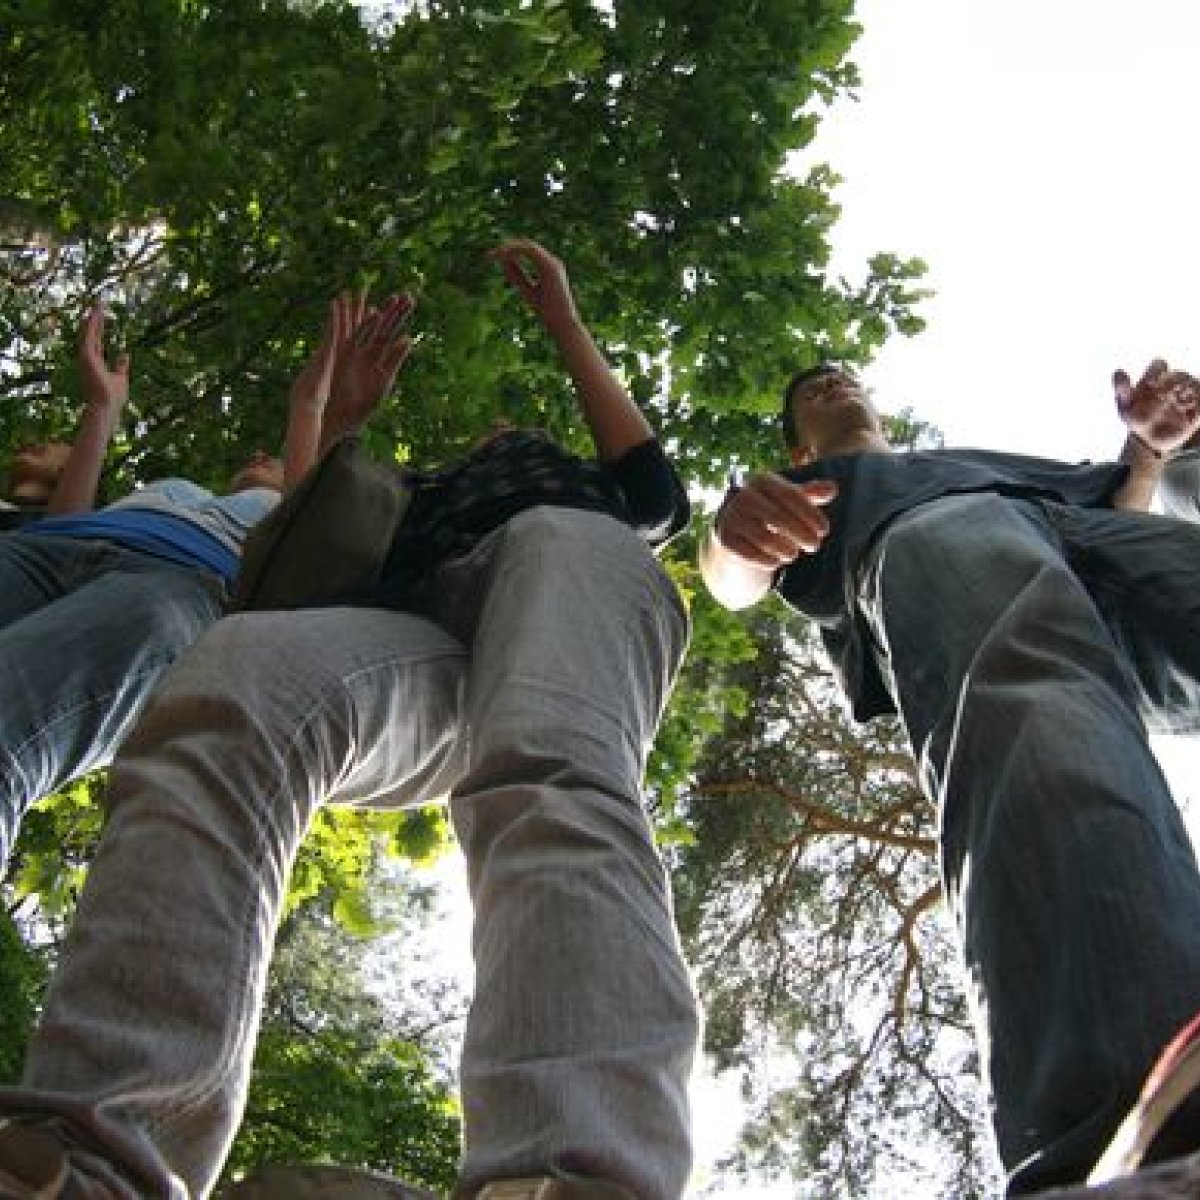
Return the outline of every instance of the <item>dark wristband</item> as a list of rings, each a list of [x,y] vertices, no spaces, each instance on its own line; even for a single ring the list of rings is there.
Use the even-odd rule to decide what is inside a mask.
[[[1141,448],[1156,459],[1162,461],[1166,456],[1148,443],[1144,438],[1130,429],[1129,434]]]

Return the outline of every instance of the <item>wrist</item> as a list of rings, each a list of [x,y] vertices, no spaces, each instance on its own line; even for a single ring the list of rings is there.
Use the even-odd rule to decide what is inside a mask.
[[[104,422],[111,424],[115,422],[127,400],[127,393],[112,397],[94,397],[86,400],[83,415],[83,420],[89,423]]]
[[[587,334],[587,330],[579,315],[575,310],[554,316],[542,316],[543,324],[549,334],[558,341]]]
[[[326,410],[322,424],[320,441],[323,448],[338,440],[347,434],[359,431],[366,423],[369,413],[363,414],[341,410],[330,411]]]
[[[1136,431],[1129,429],[1129,437],[1133,442],[1139,454],[1159,462],[1165,461],[1168,455],[1155,447]]]

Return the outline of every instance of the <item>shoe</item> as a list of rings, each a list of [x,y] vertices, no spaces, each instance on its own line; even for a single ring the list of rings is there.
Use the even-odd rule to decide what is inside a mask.
[[[1200,1013],[1181,1030],[1163,1052],[1147,1078],[1138,1099],[1089,1176],[1086,1186],[1057,1189],[1037,1194],[1037,1200],[1179,1200],[1200,1200],[1200,1152],[1148,1167],[1141,1166],[1154,1141],[1172,1115],[1200,1089]]]
[[[58,1126],[51,1120],[25,1122],[0,1118],[0,1200],[137,1200],[138,1193],[131,1187],[119,1181],[108,1164],[79,1150],[80,1157],[89,1164],[85,1169],[72,1159],[68,1141],[59,1135]],[[94,1165],[99,1175],[89,1173]]]
[[[1038,1193],[1029,1200],[1198,1200],[1200,1196],[1200,1153],[1140,1170],[1107,1183],[1071,1186]]]
[[[303,1165],[299,1166],[272,1166],[258,1169],[245,1179],[221,1191],[216,1200],[438,1200],[436,1193],[413,1187],[386,1175],[335,1166]],[[493,1181],[482,1189],[476,1200],[635,1200],[631,1193],[616,1185],[594,1180],[564,1180],[545,1177]]]
[[[281,1165],[258,1168],[244,1179],[220,1191],[215,1200],[439,1200],[434,1192],[414,1187],[380,1173],[329,1165]]]
[[[1152,1143],[1168,1120],[1200,1086],[1200,1013],[1176,1035],[1163,1052],[1147,1078],[1137,1102],[1124,1121],[1088,1179],[1090,1185],[1102,1184],[1128,1175],[1139,1168]]]
[[[81,1142],[68,1124],[57,1117],[33,1117],[14,1119],[0,1116],[0,1200],[139,1200],[145,1193],[100,1152],[93,1152]]]
[[[579,1178],[573,1179],[559,1179],[547,1177],[535,1177],[494,1182],[484,1187],[476,1200],[635,1200],[634,1196],[624,1188],[607,1182]]]
[[[5,1120],[0,1126],[0,1200],[52,1200],[65,1195],[65,1187],[71,1170],[64,1145],[50,1133],[32,1126]]]

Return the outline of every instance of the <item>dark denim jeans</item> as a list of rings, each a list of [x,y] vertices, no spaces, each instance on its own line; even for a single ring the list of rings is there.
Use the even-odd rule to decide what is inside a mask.
[[[21,820],[32,804],[89,771],[106,764],[166,668],[221,615],[222,582],[210,572],[190,569],[107,542],[18,532],[0,536],[0,869],[6,863]]]
[[[1194,733],[1200,720],[1200,528],[1163,517],[970,494],[936,501],[910,512],[885,533],[862,574],[859,599],[878,641],[878,653],[910,738],[925,790],[940,806],[943,882],[961,940],[984,1067],[994,1100],[995,1129],[1012,1196],[1085,1177],[1163,1046],[1200,1005],[1200,876],[1190,841],[1148,741],[1148,729]],[[1190,1130],[1193,1148],[1200,1147],[1199,1121]]]

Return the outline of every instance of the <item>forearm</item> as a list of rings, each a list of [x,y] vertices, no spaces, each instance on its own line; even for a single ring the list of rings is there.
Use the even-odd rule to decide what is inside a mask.
[[[320,406],[304,402],[293,402],[290,407],[287,427],[285,435],[283,459],[284,467],[284,493],[290,492],[314,465],[322,449],[323,411]]]
[[[736,610],[748,607],[764,598],[772,588],[774,573],[771,569],[756,566],[731,552],[721,544],[714,523],[707,531],[701,543],[699,554],[699,566],[707,587],[715,599],[725,607]]]
[[[618,379],[595,343],[587,327],[577,317],[560,325],[547,327],[574,385],[582,414],[590,430],[598,457],[605,462],[616,459],[633,447],[651,439],[655,434],[647,420]]]
[[[95,507],[101,473],[119,411],[114,409],[88,407],[85,411],[80,428],[72,444],[71,452],[47,507],[49,514],[62,515],[92,511]]]
[[[1128,477],[1113,499],[1114,507],[1127,510],[1148,511],[1154,499],[1162,474],[1165,461],[1131,433],[1127,438],[1119,459],[1129,467]]]

